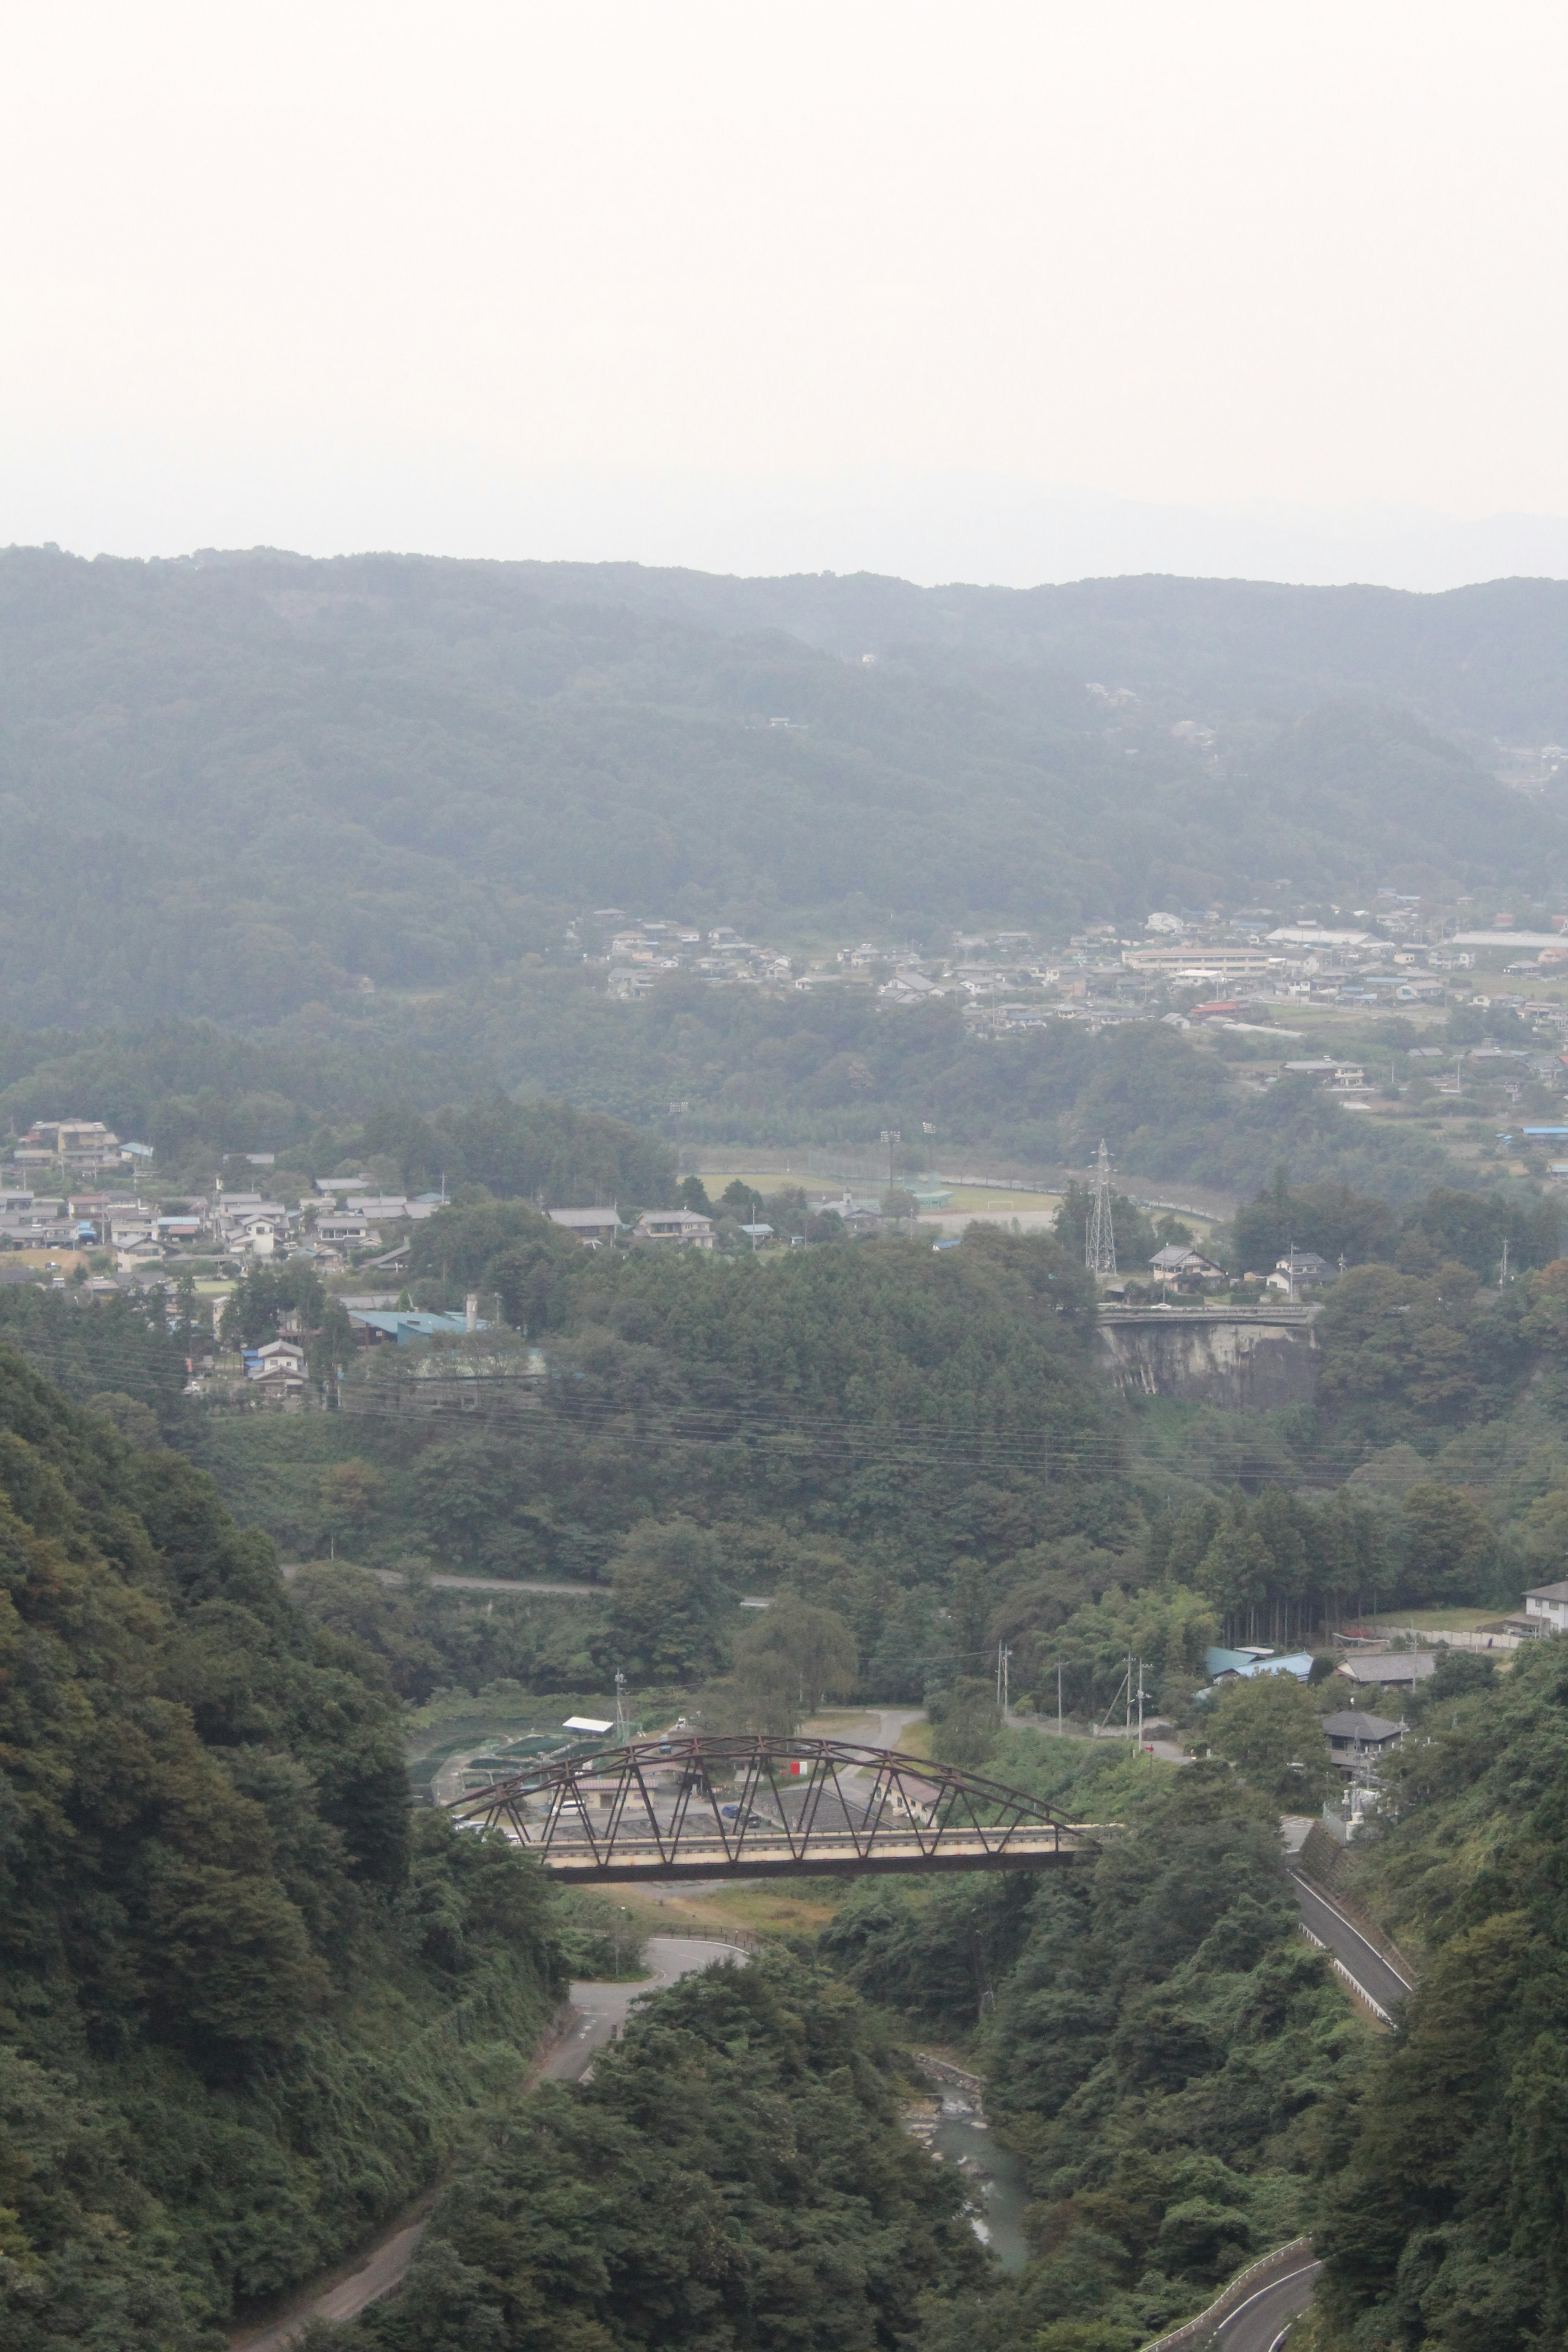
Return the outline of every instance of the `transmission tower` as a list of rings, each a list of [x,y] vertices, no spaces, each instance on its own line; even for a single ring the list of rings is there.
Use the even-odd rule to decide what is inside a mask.
[[[1086,1267],[1096,1276],[1113,1276],[1117,1270],[1110,1181],[1110,1166],[1106,1145],[1102,1138],[1099,1146],[1092,1211],[1088,1222],[1086,1238]]]

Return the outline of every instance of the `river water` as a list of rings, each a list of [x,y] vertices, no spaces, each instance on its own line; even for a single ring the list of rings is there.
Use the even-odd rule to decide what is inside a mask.
[[[972,2104],[952,2089],[943,2090],[941,2116],[930,2136],[931,2151],[944,2162],[958,2167],[970,2188],[973,2226],[1005,2271],[1016,2272],[1025,2267],[1028,2252],[1022,2222],[1028,2194],[1023,2165],[1018,2158],[996,2144],[994,2134]]]

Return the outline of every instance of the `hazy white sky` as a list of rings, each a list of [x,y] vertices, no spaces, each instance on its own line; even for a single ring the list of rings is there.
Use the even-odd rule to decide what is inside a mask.
[[[7,108],[0,161],[0,536],[138,553],[233,542],[774,563],[1047,578],[1101,544],[1131,569],[1152,509],[1239,509],[1258,550],[1433,529],[1369,505],[1463,518],[1568,515],[1568,311],[1564,286],[1568,11],[1523,0],[284,0],[26,6],[0,16]]]

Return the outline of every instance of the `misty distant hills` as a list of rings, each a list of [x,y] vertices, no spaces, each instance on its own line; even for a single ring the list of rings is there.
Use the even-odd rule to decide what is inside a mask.
[[[563,917],[599,903],[725,922],[776,938],[887,925],[919,938],[962,921],[1040,927],[1211,898],[1303,904],[1447,882],[1552,896],[1568,878],[1564,818],[1494,782],[1494,742],[1568,739],[1568,584],[1514,581],[1439,595],[1142,578],[1028,591],[916,588],[879,578],[742,581],[626,566],[506,565],[379,556],[317,562],[263,551],[152,565],[15,550],[0,556],[0,988],[13,1023],[98,1024],[185,1012],[262,1025],[372,978],[381,990],[435,990],[502,972],[525,953],[564,962]]]
[[[1568,581],[1510,579],[1426,595],[1374,586],[1311,587],[1152,575],[1016,589],[957,584],[929,589],[871,574],[737,579],[639,565],[520,564],[505,568],[551,595],[587,599],[736,635],[776,628],[847,658],[921,646],[1032,666],[1194,704],[1187,716],[1281,717],[1329,698],[1356,698],[1408,708],[1435,727],[1485,740],[1563,740],[1568,726]]]

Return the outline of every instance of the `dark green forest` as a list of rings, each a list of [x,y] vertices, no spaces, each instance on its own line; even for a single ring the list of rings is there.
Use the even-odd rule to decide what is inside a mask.
[[[1420,1709],[1420,1743],[1406,1748],[1394,1774],[1400,1820],[1359,1859],[1355,1884],[1423,1963],[1405,2023],[1335,2133],[1320,2233],[1330,2346],[1390,2345],[1405,2352],[1530,2352],[1568,2333],[1568,2042],[1563,2022],[1565,1871],[1568,1867],[1568,1656],[1561,1638],[1521,1653],[1506,1678],[1472,1661],[1471,1686]]]
[[[437,2206],[405,2292],[334,2341],[394,2352],[873,2352],[911,2341],[923,2305],[979,2284],[987,2267],[962,2209],[963,2185],[899,2129],[905,2083],[887,2026],[821,1969],[780,1954],[688,1979],[658,1997],[596,2063],[589,2084],[546,2086],[488,2133],[483,2149]]]
[[[8,2352],[210,2352],[231,2317],[333,2262],[430,2178],[475,2110],[517,2077],[557,1995],[560,1968],[547,1891],[507,1849],[457,1840],[436,1814],[411,1819],[394,1696],[367,1652],[314,1629],[289,1602],[267,1538],[237,1528],[208,1480],[175,1452],[123,1438],[108,1417],[70,1406],[7,1349],[0,1356],[0,2326]]]
[[[527,955],[563,959],[562,918],[602,902],[758,929],[888,920],[919,931],[978,918],[1038,926],[1289,886],[1310,899],[1396,886],[1516,881],[1550,893],[1564,879],[1563,822],[1491,780],[1488,747],[1499,727],[1568,732],[1558,584],[1513,583],[1438,597],[1132,581],[1036,593],[905,591],[899,583],[701,583],[688,575],[365,557],[322,562],[266,552],[145,564],[13,549],[0,563],[0,980],[12,1017],[32,1027],[199,1013],[256,1028],[376,989],[423,992],[497,980]],[[1218,730],[1213,759],[1198,758],[1169,730],[1194,717]],[[1109,716],[1089,682],[1132,693]]]

